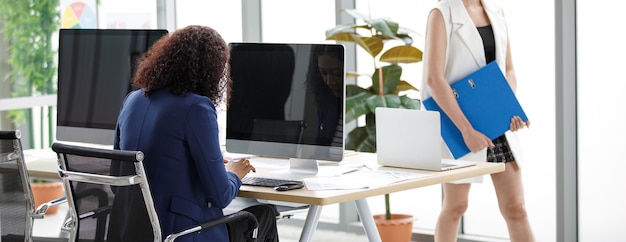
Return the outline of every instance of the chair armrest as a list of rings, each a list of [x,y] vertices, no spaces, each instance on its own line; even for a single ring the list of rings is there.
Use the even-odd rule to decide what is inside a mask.
[[[54,200],[41,204],[36,210],[33,215],[33,218],[37,219],[41,219],[44,218],[45,214],[49,208],[60,205],[61,204],[68,202],[67,201],[66,197],[61,197]]]
[[[102,215],[103,214],[109,214],[112,207],[111,205],[108,206],[102,207],[82,213],[83,214],[78,215],[78,218],[81,219],[93,217],[98,217]]]
[[[245,211],[241,211],[231,214],[205,222],[193,227],[180,232],[168,235],[163,242],[172,242],[177,238],[181,236],[189,234],[194,232],[198,232],[221,224],[225,224],[237,221],[242,221],[247,220],[249,230],[245,232],[253,232],[253,238],[257,237],[258,222],[256,218],[252,213]]]

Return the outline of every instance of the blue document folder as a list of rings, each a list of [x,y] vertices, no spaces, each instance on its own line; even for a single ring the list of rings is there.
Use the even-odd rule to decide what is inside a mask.
[[[520,116],[524,122],[528,120],[521,106],[503,74],[495,61],[483,67],[477,71],[459,80],[451,85],[461,109],[474,128],[484,134],[492,140],[502,135],[509,129],[512,116]],[[441,131],[442,137],[455,159],[468,154],[470,151],[466,145],[460,132],[450,119],[441,109],[431,96],[423,101],[423,104],[428,110],[439,111],[441,115]]]

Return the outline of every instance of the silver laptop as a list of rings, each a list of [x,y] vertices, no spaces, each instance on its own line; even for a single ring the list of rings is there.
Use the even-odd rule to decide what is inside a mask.
[[[385,166],[436,171],[440,171],[453,169],[475,165],[474,162],[449,159],[442,159],[442,150],[447,151],[441,137],[440,124],[440,115],[438,111],[414,110],[398,108],[379,108],[376,109],[376,129],[377,159],[379,164]]]

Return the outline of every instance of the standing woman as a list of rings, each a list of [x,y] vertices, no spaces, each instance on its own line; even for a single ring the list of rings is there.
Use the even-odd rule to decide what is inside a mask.
[[[482,133],[474,129],[462,112],[453,95],[450,84],[479,69],[492,61],[496,61],[514,92],[516,88],[516,81],[510,49],[506,23],[502,9],[491,0],[440,0],[428,16],[424,64],[424,77],[422,89],[422,100],[432,97],[461,132],[466,145],[472,152],[460,159],[505,163],[506,171],[491,175],[498,201],[500,211],[506,222],[511,241],[534,241],[534,236],[529,223],[525,206],[521,170],[521,155],[514,132],[522,128],[529,126],[530,122],[523,122],[519,116],[511,117],[510,130],[505,134],[491,141]],[[447,183],[443,185],[444,196],[442,209],[436,226],[435,241],[457,241],[459,221],[467,208],[470,185],[467,180],[454,183]]]
[[[144,165],[164,238],[169,234],[187,229],[199,223],[223,216],[222,209],[229,205],[238,193],[244,176],[255,169],[248,160],[242,159],[237,162],[224,162],[219,142],[216,105],[225,101],[231,82],[228,72],[229,52],[228,46],[216,30],[203,26],[187,26],[161,38],[149,49],[139,61],[133,84],[141,89],[129,93],[123,104],[117,123],[114,148],[125,150],[139,150],[145,153]],[[131,206],[117,206],[113,204],[110,226],[109,241],[151,241],[151,232],[145,211]],[[233,232],[244,229],[244,223],[223,225],[181,237],[176,241],[242,241],[241,234]],[[269,205],[258,205],[246,209],[254,214],[259,221],[258,241],[269,242],[278,242],[275,207]],[[132,200],[134,205],[141,206],[140,195],[129,192],[115,198]],[[125,173],[130,167],[118,167],[117,172]]]

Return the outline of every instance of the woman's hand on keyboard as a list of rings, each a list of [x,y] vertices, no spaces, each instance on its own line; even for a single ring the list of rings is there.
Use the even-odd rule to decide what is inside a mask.
[[[250,171],[255,172],[256,172],[256,168],[250,164],[250,161],[246,159],[243,158],[236,161],[232,160],[228,161],[229,160],[224,160],[226,170],[234,173],[241,179],[247,175]]]

